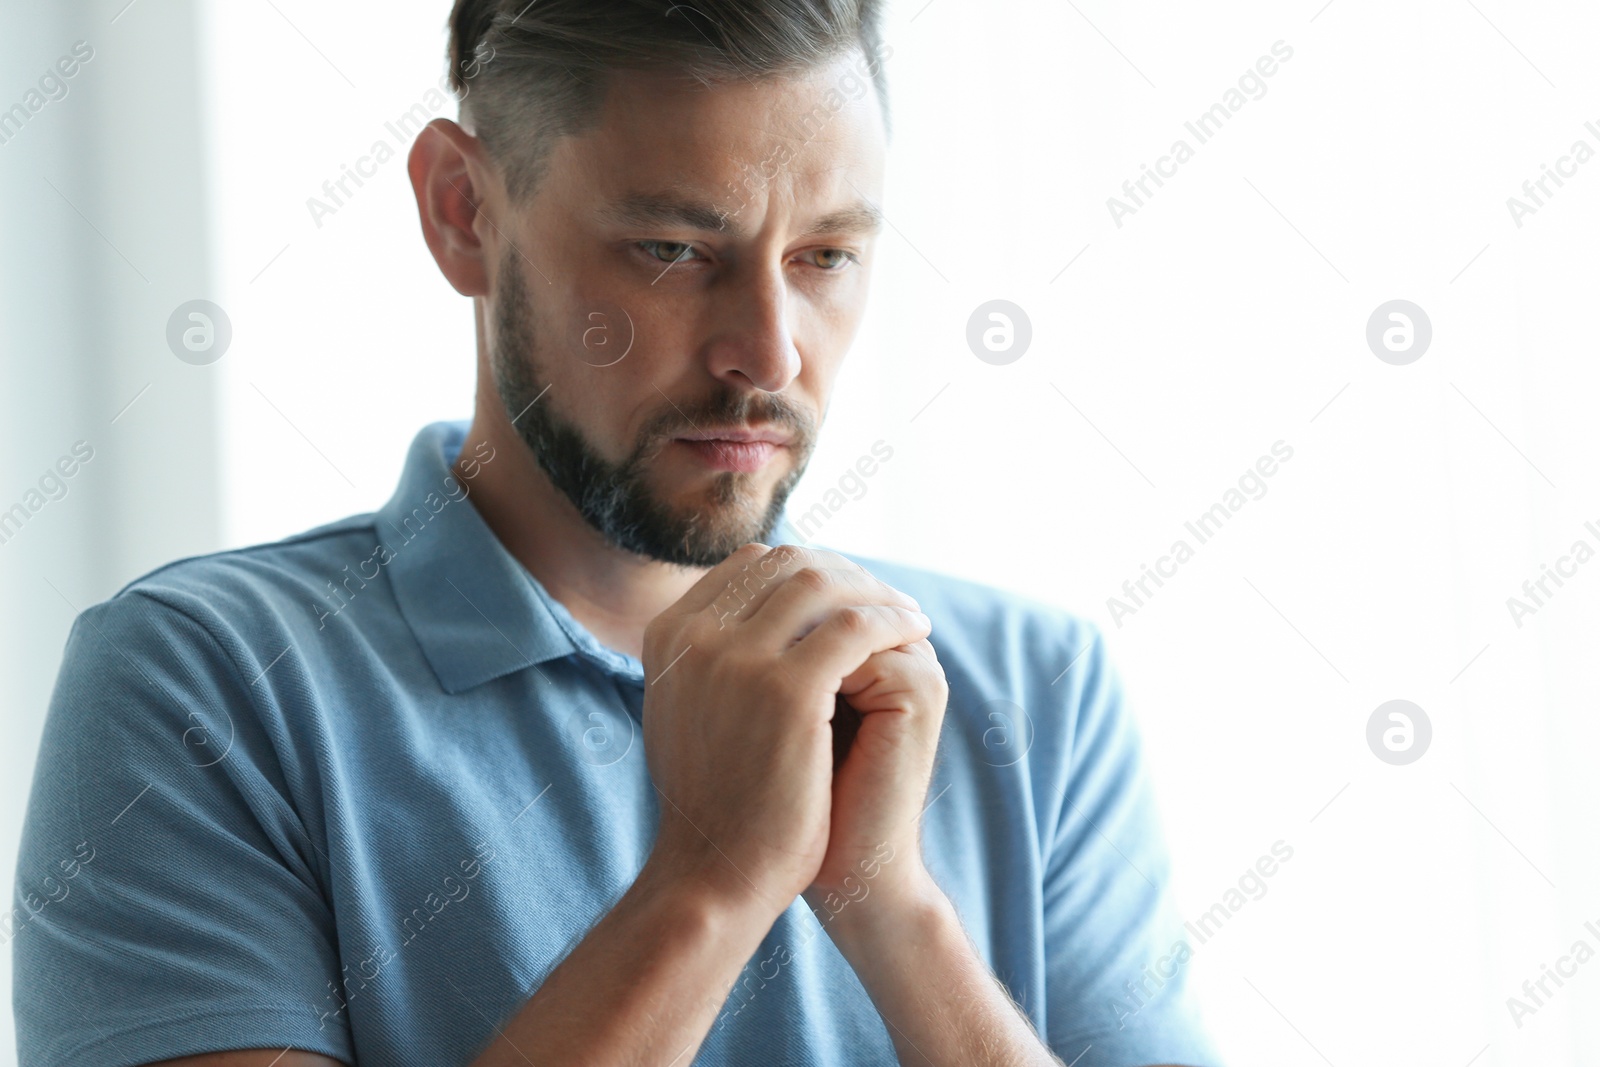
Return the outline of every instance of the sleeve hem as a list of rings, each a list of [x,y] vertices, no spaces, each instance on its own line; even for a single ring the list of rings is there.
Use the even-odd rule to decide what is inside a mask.
[[[258,1048],[291,1048],[326,1056],[348,1065],[356,1063],[350,1038],[343,1024],[331,1031],[314,1027],[306,1004],[264,1005],[254,1002],[230,1007],[212,1007],[172,1015],[97,1035],[76,1043],[58,1055],[46,1055],[42,1059],[68,1067],[79,1064],[89,1067],[133,1067],[165,1060],[208,1053]]]

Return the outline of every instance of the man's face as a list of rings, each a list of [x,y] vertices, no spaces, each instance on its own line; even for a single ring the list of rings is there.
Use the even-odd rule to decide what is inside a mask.
[[[488,315],[490,363],[507,415],[553,482],[612,544],[656,560],[710,567],[746,541],[767,541],[811,455],[835,377],[865,308],[873,230],[870,207],[881,197],[885,134],[863,56],[855,53],[803,76],[705,89],[682,88],[657,75],[614,74],[596,129],[553,146],[548,171],[530,202],[513,215],[494,272]],[[774,439],[765,443],[734,440],[742,434]]]

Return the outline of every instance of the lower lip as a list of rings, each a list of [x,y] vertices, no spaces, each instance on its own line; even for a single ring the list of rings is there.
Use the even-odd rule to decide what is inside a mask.
[[[747,442],[720,440],[699,441],[676,439],[675,443],[684,446],[697,456],[701,462],[712,469],[743,472],[754,472],[763,467],[774,453],[784,446],[771,442]]]

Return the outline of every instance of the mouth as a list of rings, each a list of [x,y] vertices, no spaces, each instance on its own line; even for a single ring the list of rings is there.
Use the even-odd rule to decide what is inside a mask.
[[[763,468],[775,454],[788,446],[791,436],[776,430],[752,430],[740,428],[701,430],[674,438],[673,444],[678,445],[708,468],[725,471],[754,472]]]
[[[695,442],[711,441],[741,443],[769,443],[782,446],[788,444],[793,436],[775,429],[761,429],[757,430],[740,427],[730,427],[717,429],[699,430],[678,436],[675,440]]]

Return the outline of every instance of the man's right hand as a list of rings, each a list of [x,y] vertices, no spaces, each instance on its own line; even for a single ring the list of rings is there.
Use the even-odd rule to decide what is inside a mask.
[[[775,918],[814,880],[828,848],[834,759],[832,719],[841,682],[874,654],[924,639],[932,629],[916,602],[837,553],[786,545],[775,549],[749,542],[709,571],[683,597],[646,626],[642,660],[645,671],[643,730],[648,769],[660,794],[661,822],[650,864],[674,878],[702,882],[728,901],[752,901]]]

